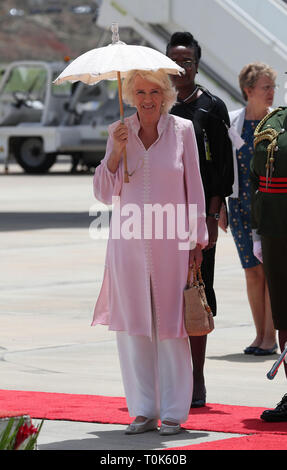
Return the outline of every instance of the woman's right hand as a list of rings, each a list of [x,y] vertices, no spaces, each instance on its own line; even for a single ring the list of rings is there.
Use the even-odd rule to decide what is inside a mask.
[[[119,124],[115,129],[113,133],[113,147],[107,164],[110,171],[115,172],[116,172],[119,165],[120,160],[121,160],[124,149],[126,147],[128,140],[128,129],[126,125],[122,123],[119,123]]]
[[[203,257],[202,253],[202,249],[200,245],[198,243],[195,248],[189,251],[189,266],[193,266],[195,263],[196,268],[198,268],[201,266]]]

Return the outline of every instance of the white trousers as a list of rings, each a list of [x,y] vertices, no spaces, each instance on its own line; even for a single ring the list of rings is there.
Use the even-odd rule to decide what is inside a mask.
[[[192,399],[193,381],[190,348],[188,338],[180,338],[159,340],[154,327],[152,340],[145,336],[132,336],[124,332],[117,332],[117,341],[124,388],[130,417],[143,416],[150,418],[157,418],[162,421],[167,420],[179,424],[185,422],[188,416]]]

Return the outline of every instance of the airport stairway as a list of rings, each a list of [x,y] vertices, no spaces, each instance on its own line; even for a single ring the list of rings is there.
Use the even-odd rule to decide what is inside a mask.
[[[190,31],[199,42],[202,48],[202,56],[197,82],[205,86],[224,100],[229,110],[237,108],[243,101],[238,83],[238,74],[245,64],[255,61],[261,61],[269,64],[277,71],[279,88],[275,97],[274,106],[287,103],[287,43],[287,1],[279,0],[140,0],[105,0],[101,5],[97,24],[103,28],[110,28],[112,22],[118,22],[120,27],[129,27],[135,30],[143,39],[143,43],[159,50],[164,53],[169,36],[175,31]]]

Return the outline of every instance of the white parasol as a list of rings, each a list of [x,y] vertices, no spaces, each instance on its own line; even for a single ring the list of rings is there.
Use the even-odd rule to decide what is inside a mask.
[[[127,45],[119,40],[118,23],[112,23],[112,43],[107,46],[91,50],[81,55],[67,66],[54,82],[56,84],[60,84],[66,81],[74,82],[80,81],[86,84],[93,85],[105,79],[118,81],[118,90],[121,122],[124,122],[122,95],[121,78],[124,78],[129,71],[134,70],[150,70],[152,71],[163,70],[168,74],[177,74],[184,73],[184,70],[168,57],[156,50],[145,46]],[[124,181],[128,183],[129,177],[127,167],[126,151],[124,151],[124,162],[125,174]]]

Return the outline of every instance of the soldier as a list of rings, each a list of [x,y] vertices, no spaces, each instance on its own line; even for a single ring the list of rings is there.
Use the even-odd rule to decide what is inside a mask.
[[[281,351],[283,351],[287,342],[287,271],[286,267],[287,255],[287,107],[279,107],[267,115],[258,125],[254,134],[254,156],[251,162],[251,173],[252,207],[251,211],[254,246],[254,253],[263,264],[269,289],[274,326],[278,333]],[[285,394],[279,404],[273,410],[266,410],[261,414],[261,419],[271,422],[287,421],[287,394]],[[286,379],[287,377],[287,364],[284,362]]]

